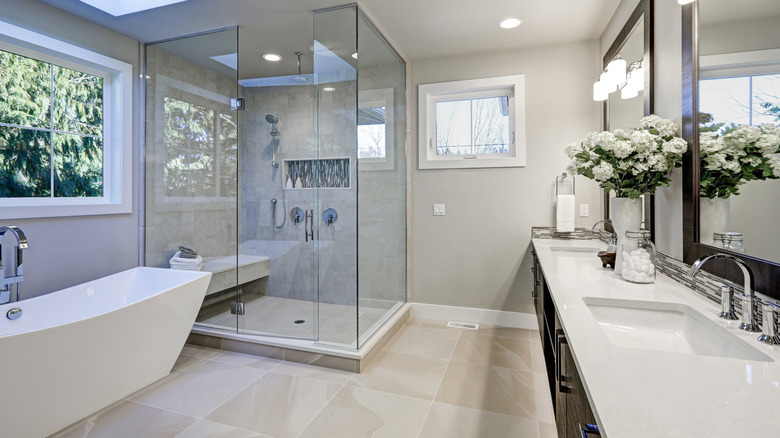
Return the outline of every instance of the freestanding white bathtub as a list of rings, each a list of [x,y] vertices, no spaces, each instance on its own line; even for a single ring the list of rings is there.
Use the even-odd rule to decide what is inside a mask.
[[[189,334],[208,286],[211,273],[139,267],[93,281],[35,298],[0,306],[0,437],[39,438],[49,435],[169,374]],[[7,319],[7,312],[14,308],[22,308],[22,316],[15,320]]]

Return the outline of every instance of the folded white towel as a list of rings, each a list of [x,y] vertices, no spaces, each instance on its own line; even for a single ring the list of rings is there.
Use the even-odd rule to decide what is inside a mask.
[[[198,256],[194,258],[182,258],[179,250],[174,255],[169,261],[171,264],[175,263],[185,265],[191,265],[193,266],[198,265],[202,265],[203,261],[202,257]]]
[[[556,220],[556,228],[558,232],[571,232],[575,231],[575,195],[557,195]]]
[[[174,263],[170,263],[170,269],[183,270],[188,270],[201,271],[202,269],[202,265],[189,265]]]

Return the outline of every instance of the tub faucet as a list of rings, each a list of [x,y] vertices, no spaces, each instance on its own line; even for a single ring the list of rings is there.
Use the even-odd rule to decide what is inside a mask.
[[[26,236],[22,230],[16,226],[0,226],[0,303],[10,302],[11,294],[11,285],[16,283],[16,301],[19,301],[20,296],[19,291],[20,284],[23,280],[23,249],[29,248]],[[5,269],[2,259],[2,245],[6,233],[12,233],[16,240],[15,255],[13,263],[11,266],[11,272],[10,276],[5,276]]]
[[[742,298],[742,321],[739,328],[750,332],[759,332],[760,330],[757,320],[758,315],[755,304],[757,300],[754,290],[754,277],[751,269],[743,260],[727,254],[717,253],[700,258],[693,263],[688,274],[693,279],[703,265],[709,261],[715,259],[723,259],[730,260],[736,263],[742,271],[744,284],[744,292]],[[722,300],[727,297],[722,296]]]

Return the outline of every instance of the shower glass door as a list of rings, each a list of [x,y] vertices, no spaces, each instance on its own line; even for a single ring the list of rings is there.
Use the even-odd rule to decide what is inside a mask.
[[[303,29],[295,40],[279,44],[260,38],[253,32],[240,32],[238,58],[239,94],[243,99],[244,109],[239,112],[240,130],[239,187],[238,301],[243,309],[238,314],[238,333],[316,340],[318,336],[318,277],[320,252],[317,244],[318,208],[318,180],[317,151],[314,133],[315,98],[312,74],[311,28]],[[279,53],[281,61],[268,63],[259,56],[258,50],[267,50],[271,47],[287,47]]]
[[[357,7],[350,6],[314,12],[314,72],[318,105],[315,117],[316,127],[315,138],[318,144],[320,181],[318,212],[314,222],[319,223],[319,343],[350,349],[357,349],[358,316],[357,297],[357,189],[357,64]]]
[[[212,272],[212,278],[196,321],[196,325],[209,328],[236,331],[238,317],[231,311],[237,301],[239,271],[237,256],[238,216],[238,191],[239,113],[234,105],[239,86],[236,68],[229,63],[231,54],[237,53],[238,31],[234,28],[145,45],[145,265],[164,268],[195,269]],[[199,253],[197,258],[174,260],[181,245],[193,248]]]

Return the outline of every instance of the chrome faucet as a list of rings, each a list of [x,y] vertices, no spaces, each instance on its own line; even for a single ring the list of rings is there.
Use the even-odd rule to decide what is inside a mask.
[[[754,278],[753,273],[749,266],[742,260],[736,257],[727,254],[718,253],[700,258],[693,263],[688,273],[691,278],[694,278],[703,265],[709,261],[715,259],[725,259],[730,260],[736,263],[742,271],[744,284],[744,292],[742,298],[742,321],[739,328],[750,332],[759,332],[760,330],[757,320],[758,315],[755,304],[757,300],[754,290]],[[723,292],[721,297],[722,301],[728,299],[730,294]],[[734,309],[725,309],[725,302],[723,312],[728,313]]]
[[[611,237],[609,246],[606,251],[606,252],[610,253],[618,251],[617,250],[618,235],[613,230],[611,233]],[[608,225],[612,226],[612,222],[610,219],[606,219],[597,222],[591,227],[590,231],[595,231],[597,226],[597,225],[601,224]],[[604,230],[608,232],[605,227],[604,226]]]
[[[26,236],[22,230],[16,226],[0,226],[0,303],[9,302],[11,297],[11,285],[16,284],[16,301],[20,300],[20,284],[23,280],[23,250],[29,247]],[[10,233],[14,235],[16,242],[14,262],[11,266],[11,275],[6,277],[5,270],[2,259],[2,244],[6,233]]]

